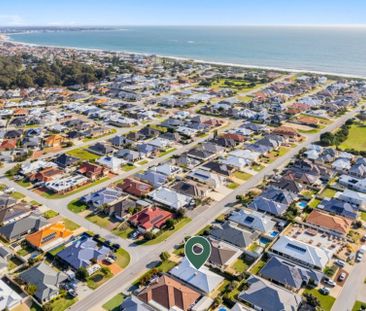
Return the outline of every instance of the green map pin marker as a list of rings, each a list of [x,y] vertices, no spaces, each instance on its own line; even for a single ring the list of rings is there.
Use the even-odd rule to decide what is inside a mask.
[[[184,248],[185,254],[186,257],[193,266],[197,269],[204,265],[205,262],[207,261],[211,254],[211,245],[209,241],[205,238],[201,236],[194,236],[192,237],[186,241]]]

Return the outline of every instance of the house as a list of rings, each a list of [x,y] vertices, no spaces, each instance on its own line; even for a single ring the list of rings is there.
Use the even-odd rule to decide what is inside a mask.
[[[226,223],[215,225],[209,232],[211,236],[218,240],[222,240],[227,242],[240,248],[243,249],[249,246],[253,241],[257,239],[258,235],[257,233],[245,229],[233,224],[228,221],[224,222]]]
[[[251,162],[256,162],[259,160],[260,154],[260,153],[252,151],[247,149],[243,150],[239,149],[240,150],[234,150],[227,154],[230,156],[236,157],[238,158],[242,158]]]
[[[365,209],[366,207],[366,194],[348,189],[346,189],[342,192],[337,192],[334,197],[334,198],[350,204],[353,206],[355,206],[359,209]]]
[[[331,198],[333,199],[324,198],[317,207],[318,209],[323,210],[330,213],[344,217],[352,219],[356,219],[358,215],[358,210],[357,206],[336,198]]]
[[[281,236],[272,246],[270,252],[291,260],[302,265],[307,267],[312,268],[319,270],[323,270],[328,263],[331,259],[333,254],[330,250],[312,245],[306,243],[287,236]]]
[[[48,225],[47,221],[43,217],[39,217],[35,215],[31,215],[22,219],[21,219],[16,222],[10,223],[1,227],[0,228],[0,236],[4,238],[7,241],[11,242],[19,239],[25,235],[39,230],[45,226]]]
[[[43,185],[49,190],[55,193],[57,193],[62,194],[77,188],[89,182],[88,178],[84,176],[79,174],[74,174],[76,175],[67,176],[48,182],[47,182]]]
[[[160,137],[158,137],[152,140],[146,143],[162,151],[168,148],[172,144],[171,141]]]
[[[188,151],[187,154],[190,158],[192,158],[196,159],[200,161],[206,161],[215,157],[216,157],[216,154],[203,149],[199,147],[197,147]]]
[[[287,126],[282,126],[275,128],[272,132],[272,134],[278,135],[291,138],[297,138],[300,136],[295,128],[294,128]]]
[[[126,178],[123,182],[123,183],[117,185],[116,187],[127,193],[132,195],[138,197],[146,196],[152,190],[152,186],[132,178]]]
[[[182,168],[173,165],[169,163],[165,163],[151,168],[151,170],[169,177],[173,177],[177,174],[181,173],[182,172]]]
[[[228,267],[236,261],[240,255],[241,255],[242,251],[234,246],[223,241],[219,241],[211,238],[210,240],[211,246],[211,253],[209,258],[207,262],[207,264],[220,269],[224,269]]]
[[[22,297],[13,289],[2,280],[0,280],[0,298],[1,296],[0,303],[0,310],[9,310],[14,308],[19,305],[22,301]]]
[[[44,183],[49,182],[63,176],[64,175],[64,171],[54,167],[47,167],[31,175],[30,175],[29,179],[33,182],[33,181],[44,182]]]
[[[304,185],[297,181],[286,176],[285,177],[281,177],[280,179],[273,183],[272,182],[272,186],[279,189],[286,190],[296,195],[297,195],[302,191],[305,189]]]
[[[132,141],[123,136],[119,135],[116,136],[114,136],[111,140],[110,138],[110,143],[115,147],[120,147],[125,146],[132,143]]]
[[[238,170],[244,170],[245,167],[250,165],[251,163],[251,161],[240,157],[230,156],[220,160],[220,162],[222,165],[226,165],[230,167],[232,167]]]
[[[167,220],[173,218],[173,214],[160,208],[156,207],[148,207],[137,213],[133,215],[129,218],[129,222],[134,226],[138,228],[142,232],[150,231],[155,228],[160,230],[164,226]]]
[[[145,127],[139,131],[137,132],[140,134],[145,138],[151,138],[159,136],[160,132],[157,130],[153,128],[149,127]]]
[[[341,175],[338,181],[338,183],[352,190],[357,191],[364,193],[366,193],[366,178],[359,179],[348,175]]]
[[[335,216],[315,210],[314,210],[307,216],[306,223],[316,227],[321,231],[325,231],[342,236],[347,234],[351,228],[352,220],[339,216]]]
[[[151,192],[149,195],[151,199],[174,210],[178,210],[182,208],[189,207],[193,202],[192,197],[182,194],[168,188],[162,187]]]
[[[176,191],[177,192],[196,199],[198,198],[201,199],[207,196],[208,192],[208,188],[201,184],[193,181],[183,180],[184,181],[179,181],[174,184],[171,188],[171,189]]]
[[[122,150],[118,150],[115,154],[116,157],[121,158],[128,162],[129,163],[133,163],[141,159],[142,159],[142,155],[138,152],[133,150],[127,149],[120,149]]]
[[[88,162],[83,162],[80,166],[78,170],[78,173],[82,174],[89,178],[89,179],[94,180],[107,176],[108,172],[108,168],[104,167],[100,165]]]
[[[120,306],[119,309],[119,310],[124,311],[155,311],[155,309],[146,304],[134,296],[133,295],[128,297],[127,297]]]
[[[168,176],[165,175],[152,170],[151,170],[144,171],[146,172],[136,174],[135,177],[146,183],[150,184],[155,189],[160,187],[164,185],[168,180]]]
[[[208,170],[206,169],[198,168],[193,170],[186,176],[192,179],[207,185],[208,186],[214,189],[222,185],[224,181],[224,177],[217,175],[219,174],[212,173]]]
[[[90,237],[85,237],[83,236],[65,248],[58,253],[56,257],[66,264],[74,270],[76,270],[82,267],[87,268],[91,266],[95,262],[101,262],[112,253],[112,250],[104,245],[100,246],[99,243],[94,240]]]
[[[241,210],[234,211],[230,214],[229,219],[230,221],[253,230],[258,231],[264,234],[270,235],[274,230],[276,222],[272,221],[270,217],[262,213],[257,212],[248,210],[240,209]]]
[[[107,169],[113,173],[118,173],[121,169],[121,165],[125,163],[125,161],[113,156],[104,156],[100,158],[95,161],[102,166],[106,167]]]
[[[93,193],[88,194],[82,197],[81,200],[86,203],[86,204],[92,208],[96,209],[101,208],[107,205],[115,203],[122,195],[123,197],[122,191],[121,191],[117,188],[106,187]]]
[[[52,299],[59,295],[61,285],[69,278],[65,273],[61,271],[57,271],[53,269],[48,265],[44,261],[38,264],[19,274],[20,279],[27,284],[34,284],[36,287],[36,291],[34,295],[39,302],[43,303],[47,302]]]
[[[298,310],[301,304],[302,300],[301,296],[284,289],[271,283],[256,276],[250,276],[247,282],[249,288],[243,291],[238,295],[238,299],[252,306],[255,310],[276,311],[294,311]]]
[[[15,222],[30,215],[32,211],[29,205],[25,203],[21,202],[19,202],[15,204],[9,204],[8,207],[9,208],[1,209],[0,214],[0,224],[2,225],[6,225],[10,223]],[[0,205],[1,207],[1,202]]]
[[[172,269],[169,273],[174,276],[190,285],[195,288],[206,294],[210,293],[219,287],[220,284],[224,281],[223,277],[211,271],[204,266],[197,270],[191,265],[187,259],[183,259],[183,261],[177,266]]]
[[[294,290],[298,290],[303,287],[307,285],[311,280],[315,284],[319,284],[324,276],[322,272],[317,271],[307,268],[303,267],[281,258],[277,256],[271,256],[259,273],[260,276],[270,281],[283,286],[289,289]]]
[[[51,135],[44,139],[44,146],[50,148],[58,148],[62,147],[62,145],[65,140],[66,139],[62,136],[58,134],[53,134],[55,135]]]
[[[114,152],[114,148],[108,145],[101,143],[97,143],[93,145],[88,147],[87,150],[92,153],[101,156],[110,155]]]
[[[271,199],[266,198],[262,196],[257,196],[248,206],[248,207],[254,210],[259,211],[266,213],[268,213],[272,215],[279,216],[283,215],[286,211],[288,207],[288,205],[274,201]]]
[[[184,153],[175,160],[175,163],[180,166],[188,169],[192,169],[197,166],[202,162],[194,158],[189,157],[186,153]]]
[[[221,163],[215,161],[211,161],[209,162],[204,164],[203,167],[209,171],[214,172],[221,175],[228,177],[232,176],[233,172],[234,173],[236,169],[232,164],[234,163],[224,163],[224,161],[219,162]]]
[[[71,156],[64,153],[57,156],[53,162],[57,164],[57,166],[63,169],[76,165],[76,164],[79,160],[78,158],[74,157]]]
[[[200,298],[202,296],[201,293],[189,287],[178,281],[170,276],[164,274],[155,281],[150,284],[145,288],[137,294],[137,297],[144,302],[149,304],[160,310],[179,310],[188,311],[192,309],[192,308]]]
[[[346,173],[350,170],[351,166],[351,163],[349,159],[341,158],[339,158],[333,162],[331,166],[332,168],[338,172],[342,173]]]
[[[60,245],[64,243],[72,237],[72,231],[67,229],[63,223],[59,222],[44,227],[37,231],[26,236],[26,241],[35,248],[45,251],[55,248]]]
[[[137,150],[141,157],[152,157],[158,154],[159,152],[158,148],[152,145],[145,143],[141,143],[136,146]]]
[[[0,151],[8,151],[13,150],[17,148],[17,140],[15,139],[4,139],[0,144]]]
[[[130,199],[129,199],[127,195],[126,197],[122,197],[121,199],[114,203],[109,206],[108,207],[108,213],[111,218],[112,216],[121,221],[123,221],[125,217],[129,214],[129,210],[131,209],[135,209],[137,205],[136,206],[136,202]]]

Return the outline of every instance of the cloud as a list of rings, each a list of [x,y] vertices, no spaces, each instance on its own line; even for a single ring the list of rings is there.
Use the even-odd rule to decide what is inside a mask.
[[[24,21],[22,17],[18,15],[14,15],[0,14],[0,25],[7,26],[17,26],[24,25]]]

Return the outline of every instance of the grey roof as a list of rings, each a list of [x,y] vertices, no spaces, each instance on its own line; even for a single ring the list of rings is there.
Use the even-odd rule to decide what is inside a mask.
[[[282,259],[276,256],[272,256],[266,264],[260,271],[260,275],[265,278],[280,284],[291,287],[295,289],[299,289],[306,284],[311,280],[315,281],[315,283],[319,283],[323,277],[323,273],[299,266],[284,259]]]
[[[278,216],[283,215],[288,207],[288,206],[284,204],[276,202],[272,200],[259,196],[254,199],[248,206],[249,208],[272,214]]]
[[[323,269],[332,257],[333,252],[327,249],[314,246],[303,242],[287,236],[281,236],[273,245],[271,249],[273,252],[287,257],[295,261],[303,264],[321,269]]]
[[[59,272],[54,270],[49,266],[43,262],[41,263],[21,273],[20,273],[19,277],[25,282],[29,284],[34,284],[37,288],[35,295],[36,298],[41,301],[47,300],[59,292],[59,285],[69,277],[63,272]]]
[[[168,178],[167,176],[151,170],[149,170],[142,173],[134,175],[141,180],[148,183],[154,187],[154,188],[158,188],[165,184],[167,182]]]
[[[326,211],[332,213],[349,218],[354,219],[358,218],[357,217],[358,208],[356,206],[338,199],[332,198],[334,199],[327,200],[329,199],[324,199],[318,206],[318,208]]]
[[[21,219],[16,222],[10,223],[0,228],[0,235],[4,236],[7,240],[11,240],[17,237],[19,237],[23,235],[28,233],[30,231],[36,231],[48,224],[46,220],[42,217],[40,217],[35,215],[31,215],[27,217],[22,219]]]
[[[104,259],[107,255],[111,253],[111,249],[105,246],[99,247],[97,242],[90,238],[81,238],[70,245],[57,254],[57,256],[76,270],[81,267],[87,268],[91,263],[92,259],[99,260]]]
[[[261,196],[279,203],[289,205],[294,201],[296,200],[297,196],[294,194],[288,191],[280,189],[277,189],[271,186],[266,189],[261,195]]]
[[[110,203],[118,199],[122,196],[122,191],[121,191],[117,189],[107,187],[93,193],[84,196],[82,199],[85,202],[92,205],[97,208]]]
[[[291,292],[274,285],[267,281],[261,279],[255,276],[251,276],[247,281],[249,288],[239,294],[238,298],[264,311],[294,311],[298,310],[302,300],[300,296]]]
[[[213,229],[210,230],[210,234],[214,237],[219,240],[223,240],[241,248],[244,248],[250,245],[258,236],[258,234],[235,226],[229,222],[224,223],[219,225],[215,225]]]
[[[230,216],[229,219],[230,221],[234,222],[251,229],[259,231],[263,233],[268,233],[273,230],[274,227],[276,223],[272,221],[270,217],[264,214],[254,211],[250,211],[241,209],[238,211],[233,211]]]
[[[204,266],[197,270],[192,266],[187,259],[183,259],[183,261],[177,266],[172,269],[169,273],[184,281],[189,284],[198,289],[206,293],[209,293],[216,289],[219,285],[224,279],[223,277],[211,271]]]
[[[221,266],[225,265],[231,260],[235,257],[236,258],[238,257],[241,252],[239,249],[234,246],[233,246],[222,241],[218,241],[214,239],[210,239],[211,247],[211,254],[208,260],[208,262],[214,265]]]
[[[121,305],[119,310],[122,311],[152,311],[156,310],[154,309],[140,300],[136,297],[135,296],[131,296],[127,298],[126,298],[122,304]]]

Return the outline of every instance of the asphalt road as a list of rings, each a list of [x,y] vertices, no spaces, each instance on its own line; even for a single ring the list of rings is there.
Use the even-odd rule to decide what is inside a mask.
[[[135,260],[121,273],[117,275],[108,282],[104,284],[94,291],[91,295],[72,306],[69,310],[78,311],[84,311],[93,309],[100,310],[103,303],[125,289],[140,275],[148,269],[151,262],[155,262],[159,260],[159,255],[164,251],[169,251],[182,241],[185,236],[193,235],[206,225],[213,221],[215,218],[229,209],[231,204],[235,202],[237,194],[244,194],[257,185],[261,183],[264,177],[273,174],[275,170],[285,167],[301,149],[319,140],[320,134],[328,131],[332,131],[339,127],[348,119],[353,117],[359,110],[358,109],[344,115],[322,130],[318,134],[307,135],[307,139],[288,152],[283,156],[270,164],[232,192],[220,201],[207,208],[198,209],[194,218],[181,230],[177,232],[165,241],[155,246],[146,248],[142,246],[137,247],[141,259]],[[132,244],[129,250],[134,247]]]

